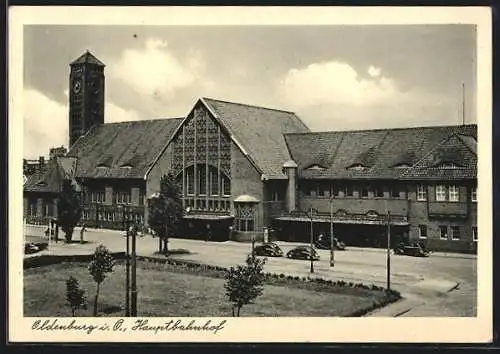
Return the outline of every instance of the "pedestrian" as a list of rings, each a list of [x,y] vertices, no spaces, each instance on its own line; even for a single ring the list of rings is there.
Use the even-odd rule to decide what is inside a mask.
[[[207,230],[206,235],[206,241],[211,241],[212,235],[211,228],[210,224],[207,224],[206,227]]]
[[[80,244],[83,244],[84,242],[84,232],[86,231],[86,227],[85,222],[83,222],[81,227],[80,234]]]

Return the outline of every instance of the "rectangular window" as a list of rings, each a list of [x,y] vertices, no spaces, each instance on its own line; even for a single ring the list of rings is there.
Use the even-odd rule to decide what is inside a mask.
[[[353,195],[353,191],[354,193],[352,185],[348,184],[345,189],[345,193],[347,197],[352,197]]]
[[[204,166],[200,166],[197,171],[198,171],[198,195],[206,195],[206,181],[207,183],[206,174],[206,170]]]
[[[393,186],[391,189],[391,197],[396,199],[400,198],[400,190],[399,186]]]
[[[219,189],[218,172],[211,168],[209,176],[210,180],[210,195],[214,196],[218,196],[219,194]]]
[[[224,176],[222,174],[221,179],[223,196],[230,196],[231,194],[231,187],[230,180]]]
[[[472,187],[471,190],[471,201],[473,202],[477,202],[477,187]]]
[[[477,227],[472,227],[472,237],[474,242],[477,242],[478,240],[478,236]]]
[[[378,186],[374,188],[374,196],[377,198],[382,198],[384,197],[384,193],[383,188],[384,187]]]
[[[186,175],[187,193],[189,195],[194,195],[194,169],[189,169],[186,171]]]
[[[368,185],[363,185],[361,188],[361,197],[364,198],[368,198],[370,189],[370,186]]]
[[[427,194],[426,189],[424,185],[418,185],[417,188],[417,201],[426,201],[427,197]]]
[[[460,227],[458,226],[453,226],[451,227],[452,235],[452,240],[460,240]]]
[[[427,225],[419,225],[419,238],[422,239],[426,239],[427,237]]]
[[[453,185],[452,185],[450,186],[449,187],[449,201],[452,202],[458,202],[459,200],[459,189],[457,186]]]
[[[447,226],[443,225],[441,225],[440,227],[439,225],[440,233],[440,239],[445,240],[449,239],[448,238],[448,230]]]
[[[324,183],[318,183],[317,186],[317,193],[319,197],[323,197],[327,196],[328,190],[328,186]]]
[[[436,201],[446,201],[446,187],[443,185],[437,185],[436,188]]]

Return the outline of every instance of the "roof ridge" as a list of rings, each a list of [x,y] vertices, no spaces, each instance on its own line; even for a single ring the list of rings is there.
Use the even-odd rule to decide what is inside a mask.
[[[383,132],[405,130],[428,129],[444,128],[461,127],[473,127],[473,126],[477,127],[477,122],[476,124],[454,125],[447,125],[421,126],[409,127],[387,128],[361,129],[349,130],[335,130],[310,132],[294,133],[286,133],[283,135],[300,135],[319,134],[335,134],[344,133],[367,132]],[[461,135],[470,136],[470,135],[461,134]]]
[[[292,114],[295,115],[296,113],[292,111],[290,111],[279,109],[262,106],[238,102],[234,102],[218,99],[211,98],[207,97],[201,97],[205,100],[210,100],[219,102],[232,104],[237,105],[262,109]]]
[[[135,120],[116,122],[112,122],[100,124],[99,124],[95,126],[109,125],[113,125],[131,123],[140,123],[156,121],[176,120],[181,120],[185,118],[183,117],[174,117],[170,118],[157,118],[145,119]]]

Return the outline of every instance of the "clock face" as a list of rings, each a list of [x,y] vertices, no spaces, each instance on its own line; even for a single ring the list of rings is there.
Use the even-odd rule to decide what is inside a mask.
[[[73,85],[73,90],[75,93],[79,93],[81,90],[81,85],[82,85],[80,80],[76,80]]]

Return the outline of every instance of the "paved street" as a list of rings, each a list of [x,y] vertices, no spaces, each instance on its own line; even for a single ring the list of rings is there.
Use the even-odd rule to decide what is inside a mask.
[[[406,300],[372,313],[375,316],[476,316],[476,257],[471,255],[447,254],[436,253],[426,258],[402,256],[391,256],[391,287],[401,292]],[[335,268],[329,267],[329,250],[318,250],[321,260],[314,263],[315,277],[386,286],[386,251],[379,249],[348,248],[348,250],[335,252]],[[169,243],[169,249],[187,249],[191,254],[171,256],[172,258],[187,259],[213,265],[230,266],[243,263],[246,255],[251,251],[251,244],[232,242],[207,242],[195,240],[171,239]],[[91,254],[99,243],[105,244],[112,252],[125,251],[125,239],[121,231],[91,230],[85,231],[85,238],[89,243],[81,245],[60,243],[52,246],[48,252],[54,254]],[[303,276],[310,276],[310,262],[280,258],[269,258],[264,271]],[[147,236],[137,238],[137,255],[150,256],[158,249],[158,239]],[[33,236],[43,236],[43,227],[25,226],[25,234]],[[277,242],[285,253],[298,244]],[[74,239],[79,239],[79,228],[74,233]]]

